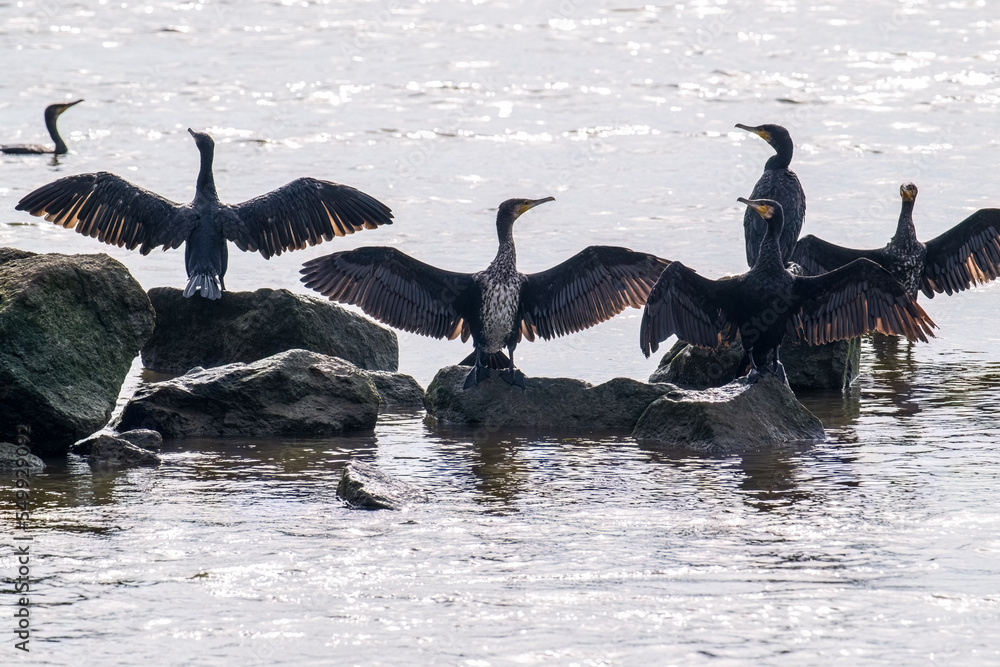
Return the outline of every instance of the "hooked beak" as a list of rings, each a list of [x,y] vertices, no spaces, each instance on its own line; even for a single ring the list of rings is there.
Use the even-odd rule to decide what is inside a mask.
[[[900,195],[903,201],[914,201],[917,194],[917,189],[914,183],[907,183],[900,185]]]
[[[84,101],[82,98],[78,100],[64,104],[61,106],[58,113],[61,114],[71,107]]]
[[[763,204],[759,204],[755,202],[742,197],[741,197],[736,200],[742,203],[756,211],[762,218],[766,218],[770,216],[765,215],[768,211],[769,207]]]
[[[529,201],[529,202],[522,204],[518,211],[518,215],[522,214],[528,210],[546,202],[554,201],[554,197],[549,196],[541,199]]]
[[[736,127],[755,134],[759,136],[767,142],[770,143],[771,137],[770,133],[757,127],[748,126],[740,123],[738,123],[734,126]]]

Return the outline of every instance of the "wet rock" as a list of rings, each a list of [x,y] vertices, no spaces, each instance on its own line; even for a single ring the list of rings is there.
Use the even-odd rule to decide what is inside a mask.
[[[465,366],[449,366],[440,370],[429,385],[425,398],[427,413],[443,425],[479,425],[505,427],[532,427],[569,429],[581,431],[630,430],[651,401],[676,388],[663,384],[648,384],[625,378],[616,378],[597,386],[579,380],[566,378],[526,378],[526,389],[515,388],[496,376],[467,390],[462,389],[470,367]]]
[[[352,461],[347,464],[337,490],[337,496],[355,508],[400,510],[411,504],[427,501],[427,496],[422,490],[392,478],[373,465],[357,461]]]
[[[75,442],[69,450],[73,453],[82,456],[90,456],[96,443],[107,437],[123,440],[139,448],[152,451],[159,450],[162,446],[162,437],[158,432],[148,429],[135,429],[121,433],[110,428],[104,428],[87,437]]]
[[[109,433],[100,433],[87,440],[88,458],[88,463],[93,470],[104,471],[146,466],[156,466],[160,464],[161,460],[157,454],[144,448],[138,447],[125,439]]]
[[[424,391],[413,377],[404,374],[381,371],[366,371],[365,373],[373,382],[382,400],[380,412],[406,411],[424,409]]]
[[[781,359],[786,372],[788,383],[793,390],[838,390],[850,385],[858,377],[860,361],[860,339],[855,338],[826,345],[814,346],[792,342],[786,339],[780,349]],[[743,370],[740,366],[743,356],[743,348],[738,338],[732,345],[716,350],[697,348],[681,341],[675,344],[663,357],[658,368],[649,378],[649,382],[668,382],[687,389],[704,389],[723,386],[736,378]]]
[[[654,401],[641,416],[632,435],[641,443],[722,455],[769,449],[793,442],[822,441],[825,437],[821,421],[800,404],[786,382],[767,372],[753,385],[741,378],[722,387],[703,390],[676,390]]]
[[[205,437],[289,435],[318,436],[336,436],[347,432],[370,431],[374,428],[380,401],[379,394],[366,373],[347,361],[304,350],[290,350],[250,364],[236,363],[214,368],[194,370],[171,380],[140,386],[112,427],[122,431],[137,428],[152,428],[167,438],[200,436]]]
[[[86,255],[33,254],[5,248],[0,257],[0,439],[15,440],[17,427],[28,427],[32,451],[43,457],[64,455],[73,442],[103,426],[112,414],[121,386],[142,344],[154,329],[154,312],[145,293],[123,265],[104,254]]]
[[[156,451],[161,450],[163,438],[160,433],[154,430],[141,428],[126,431],[118,434],[118,437],[125,440],[138,447],[149,450]]]
[[[253,292],[225,292],[220,300],[184,298],[181,289],[162,287],[149,290],[149,297],[157,314],[157,327],[141,351],[145,368],[164,373],[184,373],[197,366],[210,368],[238,362],[251,363],[291,349],[304,349],[344,359],[363,369],[393,371],[398,369],[398,345],[395,333],[366,318],[318,297],[295,294],[285,289],[260,289]]]
[[[40,472],[44,470],[44,462],[37,456],[28,452],[26,448],[10,443],[4,442],[0,442],[0,473],[9,473],[18,470],[26,470],[31,473]]]

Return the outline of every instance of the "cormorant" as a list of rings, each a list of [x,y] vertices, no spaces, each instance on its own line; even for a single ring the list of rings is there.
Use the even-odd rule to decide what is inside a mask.
[[[807,273],[814,274],[830,270],[859,258],[870,259],[888,270],[906,289],[911,298],[916,298],[919,289],[929,298],[933,298],[935,292],[952,294],[989,281],[1000,276],[1000,209],[993,208],[981,209],[947,231],[924,244],[917,239],[912,214],[918,190],[912,182],[900,185],[901,209],[895,234],[885,247],[872,250],[856,250],[834,245],[811,235],[800,240],[791,259],[801,265]]]
[[[6,145],[0,146],[0,153],[9,154],[49,154],[62,155],[68,153],[68,148],[58,132],[57,125],[57,120],[60,115],[72,106],[85,101],[81,99],[72,102],[53,104],[46,107],[44,114],[45,124],[50,136],[54,142],[55,146],[54,150],[44,146],[31,144]]]
[[[716,348],[733,341],[739,332],[750,365],[751,381],[758,376],[756,359],[767,363],[768,352],[774,350],[774,372],[779,373],[778,349],[784,335],[815,345],[858,336],[872,330],[926,341],[935,325],[892,276],[872,261],[859,259],[834,271],[813,277],[796,276],[786,269],[779,246],[783,217],[780,204],[772,200],[740,200],[766,221],[766,230],[755,265],[747,273],[718,280],[705,279],[676,260],[664,270],[649,296],[643,314],[640,331],[640,347],[647,357],[658,348],[658,343],[673,335],[699,347]]]
[[[499,246],[496,258],[485,270],[472,274],[447,271],[428,265],[390,247],[364,247],[310,260],[304,264],[302,282],[335,301],[359,306],[364,312],[391,326],[430,337],[473,339],[476,361],[463,386],[467,389],[490,376],[489,366],[496,366],[496,358],[505,347],[511,356],[501,378],[510,384],[524,387],[524,375],[514,367],[513,351],[523,336],[532,342],[538,335],[546,340],[591,327],[614,316],[628,306],[641,308],[658,275],[670,262],[653,255],[610,246],[591,246],[549,270],[528,275],[517,272],[512,230],[514,221],[524,212],[553,198],[534,199],[510,199],[500,204],[496,222]]]
[[[780,240],[781,253],[786,262],[790,258],[804,222],[806,206],[805,195],[797,175],[788,168],[793,154],[793,144],[787,129],[779,125],[769,124],[753,127],[737,123],[735,127],[757,134],[777,152],[765,164],[764,172],[756,183],[750,196],[751,200],[769,199],[777,201],[782,207],[786,217]],[[750,208],[746,208],[744,224],[747,264],[752,267],[756,261],[761,242],[766,232],[764,221]]]
[[[200,152],[201,164],[193,202],[180,205],[134,185],[112,173],[100,172],[70,176],[45,185],[22,198],[16,207],[109,244],[139,250],[144,255],[160,245],[166,250],[185,244],[185,264],[189,280],[183,296],[200,295],[209,299],[218,299],[225,288],[224,281],[228,259],[227,239],[243,251],[258,251],[265,259],[327,240],[393,222],[390,209],[376,199],[349,186],[306,177],[295,180],[278,189],[239,204],[222,204],[217,194],[212,168],[215,142],[208,134],[189,130]]]

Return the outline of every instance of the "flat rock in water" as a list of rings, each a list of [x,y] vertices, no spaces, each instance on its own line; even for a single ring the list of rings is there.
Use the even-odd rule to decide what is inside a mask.
[[[26,453],[26,448],[21,448],[17,445],[5,442],[0,442],[0,473],[9,473],[18,470],[26,470],[31,473],[40,472],[44,470],[44,463],[41,459],[30,452]]]
[[[145,368],[164,373],[184,373],[195,367],[210,368],[238,362],[251,363],[291,349],[303,349],[344,359],[363,369],[396,371],[398,367],[398,345],[395,333],[364,317],[321,298],[296,294],[284,289],[260,289],[253,292],[224,292],[221,299],[185,298],[180,288],[161,287],[148,290],[149,297],[157,314],[157,326],[141,352]]]
[[[347,361],[304,350],[290,350],[250,364],[236,363],[209,369],[197,369],[171,380],[141,386],[126,406],[113,427],[121,431],[137,428],[155,429],[166,438],[187,437],[263,436],[278,435],[334,436],[349,432],[370,431],[374,428],[380,402],[379,394],[366,373]]]
[[[87,448],[89,450],[88,463],[93,470],[103,471],[148,466],[158,466],[162,460],[156,453],[137,446],[115,435],[107,433],[101,433],[90,439]]]
[[[841,390],[858,377],[860,362],[860,339],[856,338],[848,341],[840,341],[826,345],[814,346],[791,342],[786,339],[779,350],[789,386],[795,390]],[[738,338],[732,345],[716,350],[694,347],[682,341],[678,342],[663,356],[657,369],[649,378],[649,382],[668,382],[687,389],[704,389],[723,386],[734,380],[744,370],[739,367],[743,357],[743,348]]]
[[[505,427],[528,427],[569,429],[581,431],[631,430],[646,407],[660,396],[677,388],[664,384],[649,384],[626,378],[616,378],[596,386],[579,380],[567,378],[539,378],[527,377],[525,389],[508,385],[494,371],[494,376],[467,390],[462,388],[471,367],[449,366],[440,370],[429,385],[425,399],[427,413],[442,424],[455,426],[478,425]]]
[[[74,443],[70,449],[72,453],[82,456],[91,456],[94,445],[105,438],[121,439],[139,448],[151,451],[159,450],[162,446],[162,436],[156,431],[148,429],[136,429],[120,433],[110,428],[104,428]]]
[[[86,255],[33,254],[13,249],[1,249],[0,260],[0,440],[16,441],[18,427],[31,428],[27,433],[32,451],[43,457],[63,456],[74,442],[102,427],[112,414],[121,387],[138,352],[154,328],[154,312],[144,291],[123,265],[104,254]]]
[[[756,383],[750,384],[741,378],[722,387],[703,390],[676,390],[654,401],[640,417],[632,436],[642,443],[722,455],[769,449],[796,442],[821,441],[825,438],[822,423],[798,401],[786,382],[769,373],[763,373]]]
[[[373,465],[357,461],[352,461],[347,464],[337,490],[337,496],[355,508],[400,510],[408,505],[427,501],[427,496],[422,490],[392,478]]]

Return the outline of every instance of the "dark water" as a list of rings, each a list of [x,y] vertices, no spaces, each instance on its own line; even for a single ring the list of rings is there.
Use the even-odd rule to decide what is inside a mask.
[[[961,294],[923,302],[941,330],[929,345],[866,344],[862,378],[850,396],[802,396],[828,427],[827,443],[766,454],[713,459],[642,447],[626,436],[434,431],[417,415],[386,416],[370,437],[306,441],[187,441],[167,448],[161,468],[95,476],[76,458],[33,479],[36,592],[31,654],[21,657],[1,633],[0,663],[126,665],[138,664],[585,665],[680,664],[997,664],[1000,660],[1000,582],[998,285]],[[86,98],[60,120],[73,152],[54,165],[44,158],[0,157],[0,244],[44,252],[107,252],[127,265],[144,287],[184,284],[180,251],[140,257],[13,211],[23,194],[60,175],[109,169],[179,202],[192,197],[198,158],[186,127],[209,130],[218,140],[216,173],[222,199],[240,202],[305,174],[349,183],[383,199],[396,213],[396,225],[266,261],[235,252],[226,284],[234,291],[277,286],[299,291],[300,262],[336,249],[384,243],[451,270],[481,269],[494,256],[494,206],[507,197],[557,197],[520,220],[516,232],[521,269],[541,271],[591,243],[626,245],[683,261],[711,277],[743,269],[740,197],[748,194],[770,150],[733,124],[784,123],[797,143],[794,164],[808,195],[807,231],[855,247],[879,247],[894,231],[900,182],[918,183],[917,233],[931,239],[979,207],[1000,205],[997,177],[1000,12],[989,2],[704,2],[641,6],[596,2],[388,2],[129,3],[0,3],[0,124],[3,142],[45,142],[40,110],[51,101]],[[637,310],[577,336],[519,347],[518,362],[528,375],[568,375],[596,382],[620,375],[644,379],[656,366],[637,351]],[[433,502],[404,513],[350,512],[333,495],[344,460],[366,459],[429,492]],[[468,353],[461,345],[400,334],[401,368],[426,385],[436,370]],[[10,550],[0,553],[0,577],[16,571]]]

